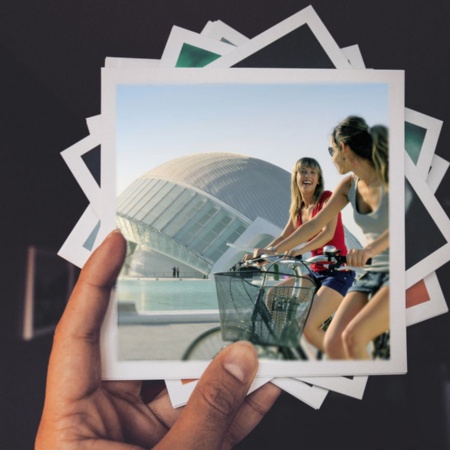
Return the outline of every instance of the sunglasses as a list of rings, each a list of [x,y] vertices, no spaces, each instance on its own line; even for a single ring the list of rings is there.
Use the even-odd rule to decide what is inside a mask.
[[[333,147],[328,147],[328,149],[330,156],[333,156],[334,151]]]

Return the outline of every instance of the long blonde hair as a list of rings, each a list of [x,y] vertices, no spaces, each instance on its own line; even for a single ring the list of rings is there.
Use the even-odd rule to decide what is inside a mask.
[[[323,173],[320,164],[313,158],[307,157],[303,157],[296,162],[293,169],[291,177],[291,203],[289,212],[291,221],[295,224],[297,216],[299,213],[304,203],[304,199],[297,185],[297,174],[304,168],[309,168],[317,170],[319,177],[318,184],[314,193],[314,203],[318,202],[324,190],[324,184]]]

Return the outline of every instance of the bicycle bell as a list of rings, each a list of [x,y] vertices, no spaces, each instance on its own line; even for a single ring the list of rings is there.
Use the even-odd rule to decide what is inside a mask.
[[[324,256],[331,257],[335,256],[337,252],[337,248],[335,246],[331,245],[327,245],[323,247],[323,252]]]

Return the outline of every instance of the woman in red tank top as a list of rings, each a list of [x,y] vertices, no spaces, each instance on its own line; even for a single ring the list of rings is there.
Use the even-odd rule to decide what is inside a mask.
[[[291,187],[291,198],[290,217],[281,235],[270,243],[266,250],[270,250],[274,246],[285,239],[305,223],[312,219],[323,207],[332,195],[330,191],[324,190],[324,183],[322,170],[318,162],[312,158],[304,157],[297,161],[292,172]],[[321,276],[322,285],[316,294],[303,334],[309,343],[322,352],[324,351],[323,343],[325,334],[321,325],[336,311],[347,291],[354,281],[354,275],[353,271],[333,272],[328,272],[326,268],[320,265],[316,265],[311,268]],[[306,245],[302,246],[301,251],[293,249],[289,254],[293,256],[310,252],[314,255],[322,254],[322,248],[326,245],[332,245],[341,251],[341,255],[346,255],[347,251],[341,215],[340,213],[327,223],[317,235],[310,239]],[[255,249],[255,254],[261,253],[261,249]]]

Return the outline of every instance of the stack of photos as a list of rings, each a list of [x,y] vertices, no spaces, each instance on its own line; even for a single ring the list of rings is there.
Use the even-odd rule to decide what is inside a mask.
[[[104,379],[165,379],[174,408],[185,404],[198,379],[217,352],[230,342],[246,338],[255,344],[260,356],[260,368],[251,391],[270,381],[317,410],[330,390],[361,400],[369,375],[402,374],[407,372],[406,327],[448,312],[435,271],[449,260],[450,222],[434,195],[450,164],[434,154],[443,122],[405,107],[404,71],[367,69],[358,46],[339,47],[311,5],[251,39],[219,20],[208,22],[200,33],[174,26],[160,60],[107,57],[102,71],[101,114],[87,119],[89,135],[61,153],[90,203],[58,254],[80,268],[111,230],[119,227],[127,242],[127,257],[111,300],[102,332],[102,366]],[[295,188],[303,193],[298,177],[316,176],[323,190],[336,193],[327,202],[337,204],[335,199],[350,180],[359,185],[339,147],[337,129],[347,119],[370,127],[387,167],[376,206],[366,213],[344,202],[339,209],[346,249],[361,249],[375,236],[386,237],[382,257],[374,257],[373,265],[348,269],[328,246],[325,250],[327,260],[301,248],[327,228],[328,222],[306,238],[276,256],[268,249],[293,224],[290,210]],[[317,291],[334,293],[335,308],[321,318],[319,336],[337,334],[348,287],[341,291],[323,286],[324,279],[316,276],[317,257],[334,276],[353,277],[367,287],[367,278],[390,280],[364,297],[364,307],[372,309],[373,336],[360,352],[341,356],[326,352],[311,333],[311,322],[318,317]],[[373,229],[361,224],[361,215],[373,217]],[[330,222],[336,225],[337,209]],[[302,186],[315,184],[309,179]]]

